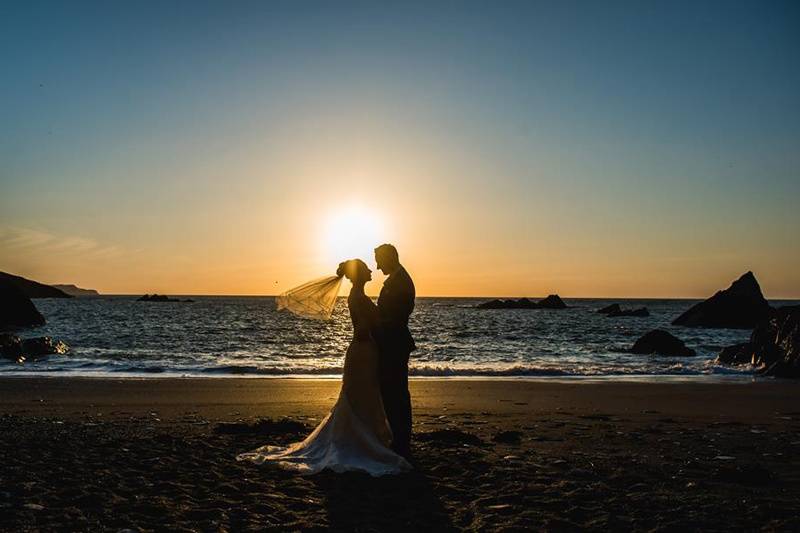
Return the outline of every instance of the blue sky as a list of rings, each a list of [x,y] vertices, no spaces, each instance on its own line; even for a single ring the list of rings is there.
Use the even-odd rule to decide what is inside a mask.
[[[676,2],[370,3],[259,2],[75,3],[4,2],[0,8],[0,188],[0,268],[57,282],[79,282],[111,292],[265,292],[324,267],[313,240],[316,212],[340,204],[364,204],[388,220],[386,238],[401,243],[420,274],[423,293],[515,295],[559,292],[576,295],[700,296],[752,268],[770,296],[800,296],[797,202],[800,197],[800,6],[794,2]],[[57,251],[59,265],[46,260]]]

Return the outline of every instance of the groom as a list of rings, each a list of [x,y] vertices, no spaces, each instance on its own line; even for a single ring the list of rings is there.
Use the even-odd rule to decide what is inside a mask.
[[[410,395],[408,389],[408,364],[410,352],[417,349],[408,327],[409,317],[414,308],[415,288],[412,279],[400,263],[396,248],[390,244],[382,244],[375,249],[376,266],[387,276],[378,299],[379,324],[373,334],[378,345],[379,355],[379,376],[381,393],[387,418],[393,434],[392,449],[397,453],[408,458],[410,454],[410,445],[412,421]]]

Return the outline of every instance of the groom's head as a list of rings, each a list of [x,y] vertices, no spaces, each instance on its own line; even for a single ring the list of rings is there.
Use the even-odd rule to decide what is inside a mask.
[[[382,271],[385,275],[389,275],[395,271],[400,266],[398,253],[396,248],[391,244],[383,244],[374,249],[377,268]]]

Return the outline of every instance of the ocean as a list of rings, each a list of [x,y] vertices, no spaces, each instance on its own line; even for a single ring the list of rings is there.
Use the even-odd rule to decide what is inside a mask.
[[[140,303],[132,295],[107,297],[33,300],[48,322],[45,326],[24,331],[22,337],[49,336],[66,342],[71,348],[71,353],[21,365],[0,359],[0,374],[35,374],[89,376],[339,376],[352,331],[344,298],[339,299],[331,322],[305,320],[275,309],[274,297],[180,296],[195,300],[191,303]],[[422,298],[418,298],[410,327],[419,347],[410,360],[411,376],[518,377],[603,377],[616,378],[661,376],[751,378],[751,369],[716,366],[713,361],[721,348],[748,339],[750,331],[672,327],[669,322],[698,300],[564,299],[569,308],[564,310],[481,310],[474,307],[489,298]],[[636,355],[625,352],[641,334],[656,328],[669,330],[697,352],[696,357],[682,358]],[[615,301],[628,308],[646,306],[652,315],[645,318],[609,318],[595,311]],[[784,305],[792,302],[776,302],[772,305]]]

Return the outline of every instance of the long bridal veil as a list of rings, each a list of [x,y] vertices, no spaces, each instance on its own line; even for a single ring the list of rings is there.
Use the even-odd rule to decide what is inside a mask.
[[[342,276],[329,276],[316,279],[289,290],[278,296],[276,300],[278,310],[286,309],[296,315],[306,318],[321,320],[329,320],[333,311],[342,281]]]

